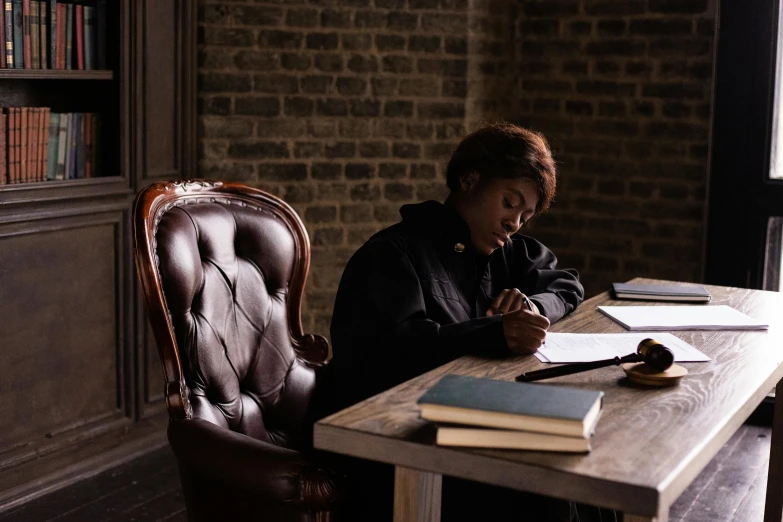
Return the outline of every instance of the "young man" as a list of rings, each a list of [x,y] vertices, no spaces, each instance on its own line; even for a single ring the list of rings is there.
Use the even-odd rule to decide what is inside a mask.
[[[547,210],[556,192],[556,167],[547,143],[542,135],[507,123],[484,127],[463,139],[454,153],[447,168],[447,183],[451,193],[443,204],[433,201],[403,206],[400,211],[403,221],[374,235],[349,261],[339,285],[331,326],[333,354],[326,386],[330,411],[344,408],[468,353],[496,356],[513,353],[533,353],[540,347],[549,325],[575,309],[583,300],[584,292],[575,270],[558,268],[556,256],[537,240],[517,233],[530,219]],[[352,475],[361,494],[353,496],[352,503],[365,503],[361,516],[382,520],[378,512],[391,504],[391,483],[379,483],[378,474],[358,464]],[[568,510],[568,504],[534,497],[548,520],[555,520],[553,510]],[[468,484],[444,483],[444,494],[459,488],[471,491]],[[444,496],[444,517],[450,501]]]

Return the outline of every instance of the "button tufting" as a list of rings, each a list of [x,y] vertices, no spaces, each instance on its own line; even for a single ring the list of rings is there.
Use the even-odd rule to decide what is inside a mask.
[[[465,249],[465,245],[462,243],[459,242],[454,245],[454,250],[459,253],[462,253]]]

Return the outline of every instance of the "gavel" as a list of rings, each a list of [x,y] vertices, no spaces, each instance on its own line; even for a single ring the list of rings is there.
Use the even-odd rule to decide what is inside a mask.
[[[661,343],[651,338],[647,338],[640,342],[636,352],[622,357],[615,357],[611,359],[553,367],[520,374],[514,379],[518,382],[528,382],[572,374],[599,368],[633,362],[643,362],[661,373],[670,368],[674,362],[674,355],[672,351]]]

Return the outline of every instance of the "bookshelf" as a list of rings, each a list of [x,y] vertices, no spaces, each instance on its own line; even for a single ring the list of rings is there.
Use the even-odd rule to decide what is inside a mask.
[[[166,413],[157,350],[148,328],[136,282],[132,256],[131,211],[134,195],[147,184],[160,180],[195,177],[196,153],[196,3],[186,0],[105,0],[105,68],[88,70],[0,68],[0,108],[49,108],[51,113],[90,113],[100,116],[99,167],[92,177],[1,184],[0,192],[0,381],[0,511],[72,482],[88,474],[165,444]],[[95,6],[103,0],[66,1],[70,5]]]
[[[7,79],[34,79],[45,80],[49,79],[58,80],[111,80],[115,77],[113,71],[109,70],[74,71],[62,70],[50,70],[0,69],[0,80]]]

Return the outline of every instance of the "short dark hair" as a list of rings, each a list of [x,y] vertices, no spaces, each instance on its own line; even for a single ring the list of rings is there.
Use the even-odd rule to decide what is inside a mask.
[[[527,178],[535,183],[539,199],[535,214],[546,211],[554,198],[556,186],[556,165],[547,141],[542,134],[510,123],[499,123],[486,126],[466,136],[460,143],[452,155],[447,168],[447,185],[452,192],[456,192],[460,186],[461,175],[476,172],[482,177]]]

